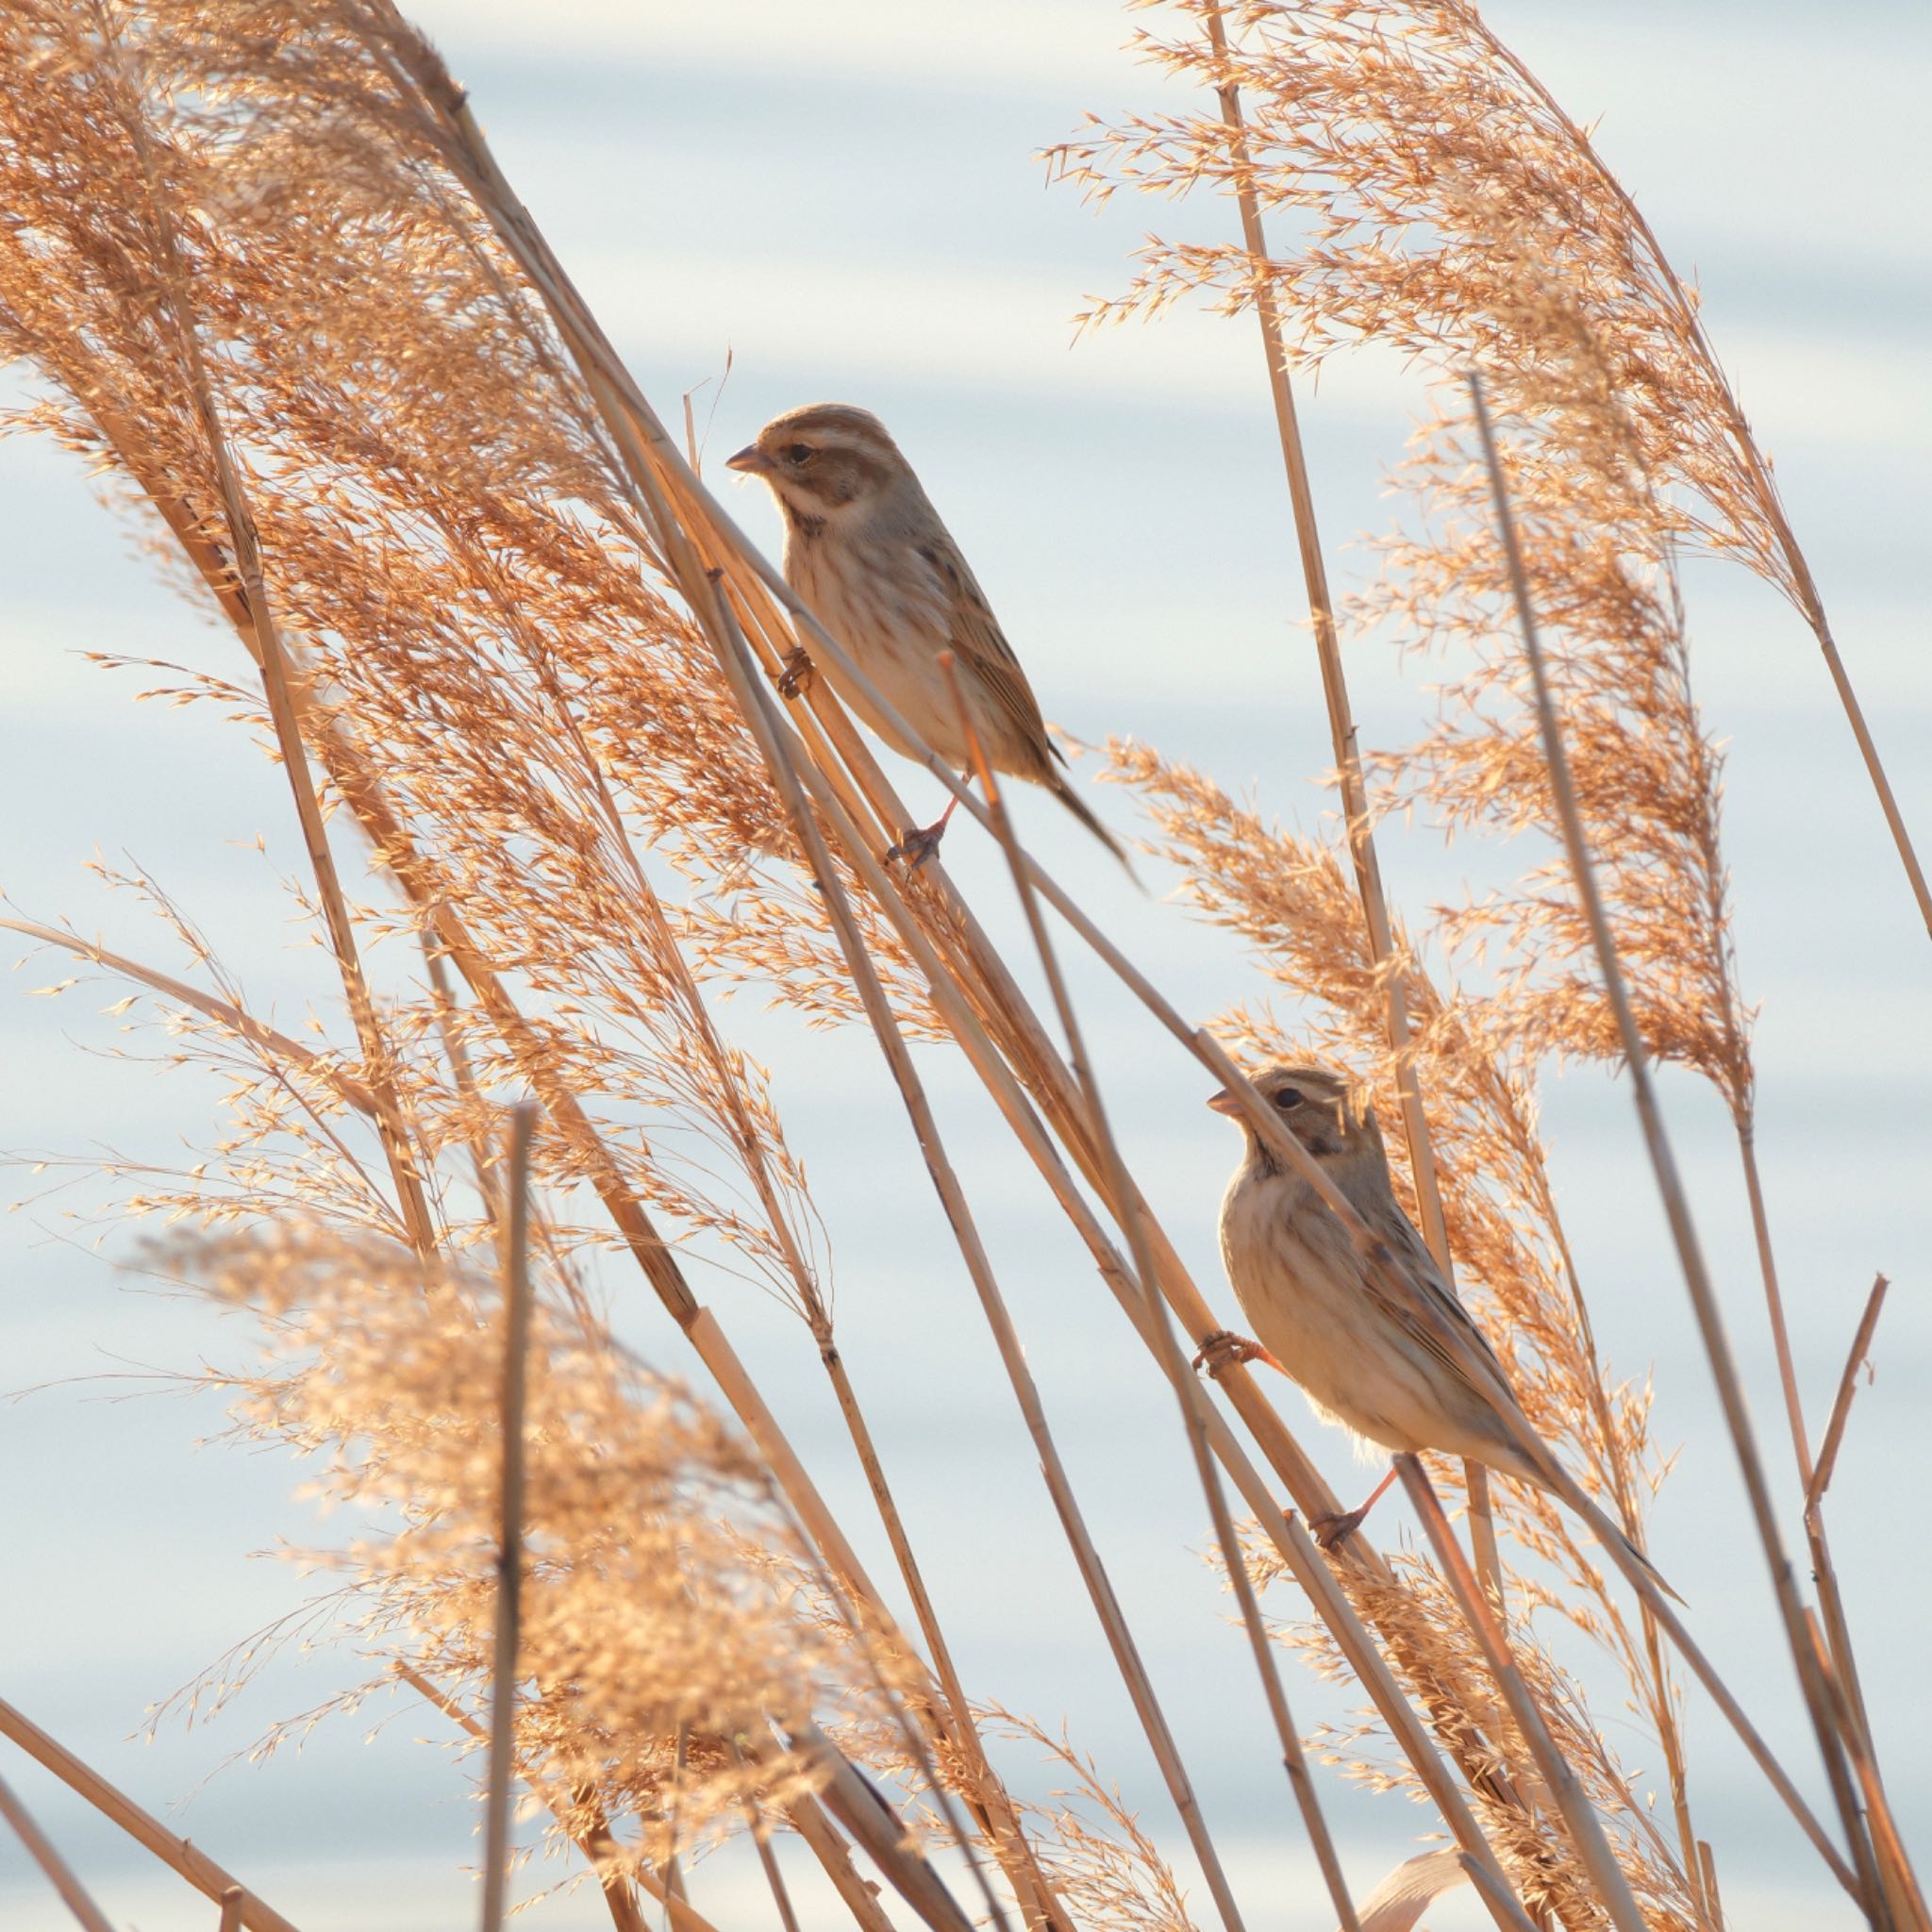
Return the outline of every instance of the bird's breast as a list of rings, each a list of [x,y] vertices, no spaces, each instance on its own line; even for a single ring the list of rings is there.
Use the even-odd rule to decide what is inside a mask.
[[[939,657],[948,644],[947,609],[926,566],[903,543],[885,542],[830,525],[815,538],[789,533],[782,562],[788,579],[861,671],[919,737],[952,763],[967,763],[964,738]],[[919,744],[896,727],[870,694],[829,661],[821,667],[845,704],[892,747],[907,756],[921,756]]]

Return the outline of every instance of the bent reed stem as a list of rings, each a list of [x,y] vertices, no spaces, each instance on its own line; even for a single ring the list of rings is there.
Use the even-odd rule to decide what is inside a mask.
[[[1504,475],[1479,375],[1470,375],[1469,385],[1531,675],[1540,729],[1573,880],[1591,930],[1605,991],[1616,1021],[1643,1136],[1745,1486],[1807,1707],[1857,1874],[1856,1891],[1874,1927],[1889,1928],[1892,1923],[1875,1864],[1872,1842],[1850,1779],[1825,1682],[1809,1641],[1790,1564],[1778,1530],[1745,1398],[1651,1080],[1647,1049],[1637,1024],[1591,858],[1545,667]]]

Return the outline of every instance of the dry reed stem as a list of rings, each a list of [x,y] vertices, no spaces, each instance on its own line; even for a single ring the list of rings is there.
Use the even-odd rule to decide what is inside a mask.
[[[843,886],[808,803],[772,700],[759,683],[748,649],[721,601],[717,607],[720,657],[756,721],[770,765],[777,775],[797,833],[823,885],[849,964],[973,1282],[1041,1465],[1052,1500],[1142,1726],[1225,1923],[1234,1931],[1241,1921],[1164,1716],[1066,1475],[1020,1343],[920,1081],[845,901]]]
[[[1851,1766],[1866,1803],[1879,1882],[1894,1923],[1908,1932],[1924,1932],[1932,1921],[1885,1795],[1861,1714],[1856,1711],[1837,1673],[1818,1612],[1807,1607],[1806,1622],[1816,1667],[1833,1704]]]
[[[1332,1839],[1307,1770],[1301,1736],[1293,1722],[1208,1440],[1209,1405],[1174,1337],[1169,1311],[1159,1293],[1144,1217],[1132,1206],[1126,1166],[1112,1132],[1075,1010],[1036,897],[1000,786],[980,742],[950,651],[940,656],[960,725],[1062,1027],[1069,1069],[1085,1095],[1091,1139],[1101,1154],[1110,1200],[1129,1204],[1124,1225],[1135,1272],[1133,1286],[1146,1307],[1148,1327],[1158,1341],[1158,1356],[1179,1399],[1182,1420],[1221,1553],[1281,1749],[1283,1765],[1343,1932],[1359,1932],[1359,1924]]]
[[[1724,1923],[1720,1891],[1718,1886],[1714,1856],[1708,1841],[1699,1840],[1697,1847],[1700,1872],[1705,1896],[1708,1904],[1712,1924],[1722,1928]]]
[[[817,1765],[825,1778],[820,1792],[826,1807],[893,1884],[907,1903],[934,1932],[972,1932],[972,1924],[897,1818],[883,1804],[878,1794],[815,1724],[795,1726],[791,1745]]]
[[[588,1830],[573,1830],[569,1819],[584,1807],[568,1802],[534,1779],[530,1786],[596,1874],[617,1932],[647,1932],[644,1920],[630,1889],[635,1881],[665,1905],[673,1932],[717,1932],[708,1922],[681,1900],[671,1897],[655,1873],[640,1864],[628,1874],[613,1867],[609,1854],[614,1848],[607,1820],[599,1812]],[[488,1729],[437,1685],[409,1664],[392,1661],[390,1669],[397,1679],[407,1683],[438,1710],[472,1737],[483,1741],[489,1739]]]
[[[508,1206],[501,1257],[504,1290],[504,1337],[500,1389],[500,1498],[485,1819],[485,1864],[481,1908],[481,1932],[500,1932],[507,1912],[511,1854],[509,1791],[515,1757],[514,1729],[523,1588],[525,1497],[525,1425],[531,1298],[529,1268],[530,1157],[536,1109],[526,1103],[512,1110],[508,1156]]]
[[[1387,968],[1393,955],[1391,928],[1363,778],[1358,738],[1345,675],[1286,350],[1273,291],[1257,273],[1255,304],[1279,441],[1290,491],[1303,576],[1325,701],[1345,832],[1374,962]],[[1390,971],[1383,983],[1386,1028],[1422,1234],[1445,1280],[1454,1283],[1455,1270],[1437,1177],[1435,1153],[1409,1045],[1411,1037],[1407,991],[1400,972]],[[1244,242],[1257,266],[1268,259],[1265,228],[1253,186],[1253,170],[1238,84],[1226,72],[1228,50],[1222,6],[1210,3],[1203,8],[1212,54],[1224,75],[1215,89],[1232,156],[1235,193]],[[1500,1601],[1503,1583],[1485,1473],[1472,1463],[1466,1484],[1474,1550],[1487,1585]]]
[[[1535,1932],[1527,1916],[1507,1890],[1500,1885],[1493,1873],[1465,1851],[1458,1855],[1462,1871],[1505,1932]]]
[[[419,932],[419,943],[432,989],[438,1035],[456,1089],[472,1117],[480,1121],[488,1112],[464,1038],[464,1024],[442,956],[426,931]],[[488,1220],[500,1230],[504,1225],[501,1195],[489,1147],[479,1133],[469,1138],[472,1174]]]
[[[770,1834],[755,1805],[747,1798],[744,1808],[747,1827],[781,1924],[781,1932],[802,1932],[791,1901],[790,1894],[770,1842]],[[741,1766],[744,1761],[742,1750],[735,1739],[729,1743],[733,1757]],[[689,423],[689,401],[687,397],[687,411]]]
[[[1646,1144],[1745,1484],[1793,1659],[1858,1877],[1856,1890],[1875,1926],[1889,1922],[1872,1845],[1852,1790],[1824,1682],[1806,1633],[1803,1611],[1776,1523],[1742,1390],[1650,1078],[1647,1050],[1630,1008],[1613,936],[1606,919],[1570,778],[1566,753],[1540,648],[1536,623],[1516,543],[1513,520],[1479,378],[1472,375],[1469,388],[1494,493],[1496,514],[1515,591],[1544,751],[1575,890],[1591,930],[1606,994],[1614,1011]]]
[[[192,1842],[177,1837],[5,1700],[0,1700],[0,1731],[64,1784],[94,1807],[213,1903],[241,1883]],[[242,1923],[249,1932],[296,1932],[291,1924],[244,1887]]]
[[[1556,1745],[1533,1697],[1511,1656],[1505,1629],[1465,1558],[1418,1457],[1403,1453],[1394,1458],[1396,1469],[1436,1552],[1444,1575],[1484,1655],[1492,1676],[1560,1814],[1610,1920],[1623,1932],[1644,1932],[1644,1923],[1635,1898],[1575,1774]]]
[[[1857,1372],[1868,1354],[1890,1283],[1882,1273],[1876,1275],[1852,1342],[1821,1445],[1817,1464],[1807,1487],[1804,1508],[1807,1519],[1814,1515],[1832,1478],[1857,1388]]]
[[[4,1817],[85,1932],[113,1932],[112,1926],[47,1836],[4,1779],[0,1779],[0,1817]]]
[[[1748,1109],[1736,1116],[1737,1136],[1745,1176],[1755,1239],[1799,1480],[1807,1499],[1802,1518],[1835,1676],[1847,1710],[1859,1734],[1857,1741],[1866,1758],[1874,1757],[1870,1725],[1842,1593],[1824,1520],[1811,1506],[1815,1474],[1800,1399],[1756,1150],[1755,1124]]]
[[[817,1801],[809,1800],[788,1812],[788,1821],[818,1860],[861,1932],[895,1932],[880,1903],[875,1889],[858,1875],[845,1841]]]
[[[1820,1447],[1818,1462],[1808,1476],[1802,1514],[1810,1545],[1824,1624],[1836,1680],[1858,1736],[1849,1741],[1872,1768],[1872,1780],[1880,1795],[1873,1828],[1901,1846],[1898,1861],[1909,1870],[1878,1770],[1874,1744],[1836,1571],[1830,1553],[1822,1503],[1838,1457],[1856,1389],[1857,1369],[1868,1354],[1889,1284],[1886,1275],[1877,1274],[1857,1328]]]
[[[1301,565],[1326,706],[1346,837],[1375,963],[1382,967],[1392,958],[1392,936],[1363,776],[1357,727],[1350,700],[1285,346],[1272,289],[1258,285],[1256,306],[1274,410],[1291,496]],[[1454,1280],[1453,1265],[1436,1177],[1433,1147],[1412,1063],[1403,1057],[1410,1037],[1406,989],[1399,974],[1391,973],[1385,987],[1386,1024],[1401,1098],[1402,1117],[1424,1240],[1446,1279]],[[1236,198],[1245,247],[1257,264],[1267,261],[1265,229],[1252,184],[1253,173],[1238,83],[1227,71],[1228,50],[1222,6],[1211,3],[1203,8],[1211,51],[1222,74],[1215,88],[1233,161]]]
[[[223,1896],[221,1903],[221,1913],[217,1932],[242,1932],[242,1893],[238,1887],[229,1889]]]

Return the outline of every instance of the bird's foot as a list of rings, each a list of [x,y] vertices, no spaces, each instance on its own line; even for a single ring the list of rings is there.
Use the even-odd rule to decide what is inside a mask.
[[[908,829],[884,855],[888,864],[904,859],[909,872],[915,872],[937,853],[946,825],[946,819],[942,818],[928,827]]]
[[[780,694],[789,701],[796,699],[810,690],[815,678],[815,669],[804,645],[794,645],[783,659],[776,684]]]
[[[1207,1337],[1192,1359],[1192,1367],[1198,1372],[1204,1370],[1210,1377],[1218,1379],[1228,1368],[1257,1359],[1286,1374],[1276,1357],[1258,1341],[1228,1330],[1220,1330]]]
[[[1325,1551],[1334,1550],[1357,1528],[1395,1479],[1396,1470],[1392,1466],[1363,1505],[1354,1510],[1311,1519],[1309,1524],[1319,1546]]]
[[[1333,1551],[1359,1527],[1368,1512],[1368,1507],[1309,1519],[1309,1527],[1319,1547],[1325,1551]]]

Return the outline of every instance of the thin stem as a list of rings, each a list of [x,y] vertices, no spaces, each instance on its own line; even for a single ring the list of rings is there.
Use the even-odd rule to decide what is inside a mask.
[[[1840,1584],[1823,1515],[1812,1507],[1814,1474],[1756,1151],[1755,1122],[1747,1105],[1734,1110],[1734,1124],[1745,1177],[1760,1274],[1799,1477],[1807,1500],[1803,1517],[1835,1677],[1859,1735],[1846,1743],[1868,1758],[1873,1756],[1870,1724]]]
[[[903,1822],[815,1724],[806,1720],[791,1726],[791,1747],[812,1760],[824,1803],[933,1932],[972,1932],[972,1924],[922,1853]]]
[[[1505,1888],[1499,1887],[1494,1874],[1465,1851],[1458,1855],[1459,1862],[1467,1877],[1501,1925],[1512,1932],[1535,1932],[1535,1928],[1521,1906]]]
[[[748,1827],[784,1932],[801,1932],[784,1879],[770,1841],[770,1832],[755,1801],[747,1794],[743,1806]],[[742,1768],[746,1762],[736,1738],[728,1740],[733,1761]]]
[[[1626,1878],[1571,1766],[1557,1746],[1511,1654],[1506,1633],[1465,1558],[1418,1457],[1406,1452],[1395,1457],[1395,1465],[1471,1630],[1483,1652],[1492,1676],[1549,1790],[1604,1908],[1620,1932],[1645,1932],[1644,1922]]]
[[[79,1924],[89,1932],[113,1932],[112,1925],[37,1823],[5,1780],[0,1780],[0,1817],[4,1817]],[[224,1907],[224,1925],[227,1924],[227,1909]]]
[[[241,1883],[196,1846],[177,1837],[5,1700],[0,1699],[0,1731],[212,1902],[219,1902]],[[250,1932],[296,1932],[291,1924],[244,1887],[242,1924]]]
[[[479,1198],[491,1224],[500,1228],[503,1223],[501,1191],[479,1126],[487,1112],[463,1036],[463,1016],[458,1009],[443,956],[428,930],[422,929],[418,936],[431,985],[438,1033],[458,1093],[477,1124],[468,1143]]]
[[[1238,1932],[1242,1922],[1172,1735],[1062,1465],[1038,1391],[980,1239],[971,1209],[951,1165],[924,1089],[851,912],[840,875],[807,801],[770,698],[756,675],[747,648],[720,599],[714,614],[720,622],[719,657],[754,726],[815,876],[820,880],[843,954],[907,1110],[1041,1461],[1051,1498],[1141,1724],[1229,1932]]]
[[[1873,785],[1928,934],[1932,934],[1932,891],[1911,839],[1862,708],[1839,653],[1831,629],[1813,591],[1807,616]],[[1801,582],[1809,587],[1809,574],[1780,512],[1776,520],[1787,540],[1787,553],[1802,570]]]
[[[1768,1214],[1756,1151],[1755,1122],[1748,1108],[1734,1111],[1734,1126],[1746,1183],[1754,1236],[1777,1367],[1801,1488],[1808,1491],[1812,1476],[1811,1456],[1769,1224]]]
[[[599,1809],[592,1808],[588,1828],[581,1822],[587,1807],[578,1795],[569,1801],[535,1775],[528,1780],[530,1787],[571,1838],[599,1878],[616,1932],[647,1932],[643,1916],[631,1893],[630,1880],[614,1866],[617,1850],[608,1821]],[[391,1672],[472,1738],[488,1741],[488,1729],[426,1676],[406,1663],[391,1662]],[[636,1873],[637,1881],[670,1908],[670,1923],[676,1932],[716,1932],[708,1923],[678,1900],[669,1899],[657,1876],[644,1868]]]
[[[807,1797],[787,1809],[787,1821],[811,1851],[861,1932],[894,1932],[893,1925],[880,1905],[876,1889],[860,1876],[851,1858],[849,1846],[816,1798]]]
[[[1643,1135],[1743,1478],[1807,1709],[1849,1843],[1865,1908],[1876,1927],[1890,1924],[1863,1819],[1830,1711],[1828,1694],[1811,1651],[1790,1564],[1783,1546],[1742,1388],[1651,1080],[1648,1053],[1635,1018],[1591,861],[1539,638],[1512,513],[1480,378],[1472,374],[1470,387],[1533,683],[1543,749],[1574,881],[1591,933],[1605,989],[1617,1023]]]
[[[509,1790],[516,1756],[514,1729],[521,1624],[525,1492],[525,1415],[531,1299],[528,1261],[530,1158],[536,1108],[527,1103],[513,1110],[508,1162],[508,1219],[503,1257],[505,1335],[500,1404],[501,1469],[496,1596],[485,1824],[485,1860],[481,1932],[499,1932],[504,1921],[509,1874]]]
[[[1808,1484],[1805,1506],[1807,1518],[1816,1511],[1834,1474],[1857,1382],[1857,1372],[1868,1353],[1890,1282],[1882,1273],[1876,1275],[1848,1355],[1821,1446],[1817,1465]]]

